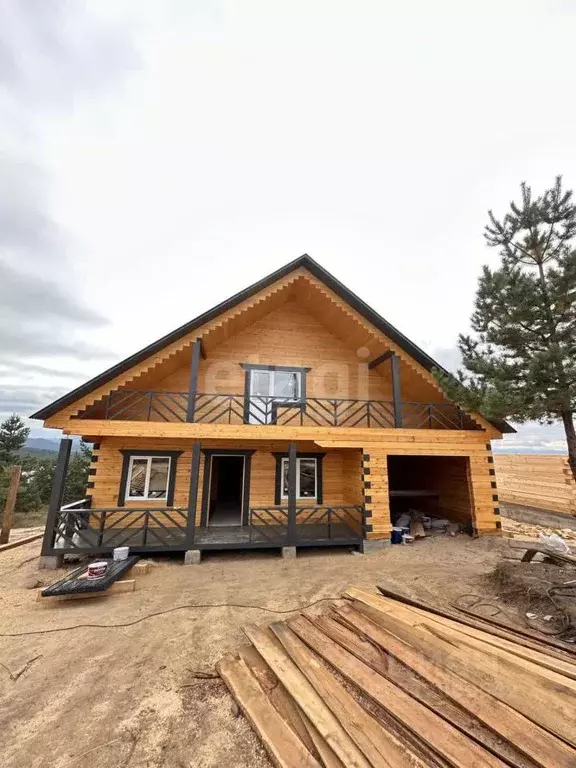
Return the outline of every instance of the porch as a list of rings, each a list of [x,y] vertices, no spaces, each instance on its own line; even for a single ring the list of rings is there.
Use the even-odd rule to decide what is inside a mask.
[[[161,552],[213,549],[262,548],[313,546],[359,545],[363,539],[365,512],[363,506],[343,506],[335,507],[320,505],[296,508],[293,516],[287,506],[274,506],[249,509],[248,525],[194,525],[187,508],[154,508],[134,510],[125,508],[91,509],[83,500],[60,509],[53,528],[53,540],[50,554],[110,554],[115,547],[128,546],[131,552],[138,554]]]
[[[110,554],[115,547],[128,546],[132,552],[139,554],[197,550],[341,546],[360,546],[367,532],[361,471],[361,451],[320,451],[313,443],[259,442],[226,443],[211,441],[182,441],[170,447],[183,450],[158,450],[159,440],[149,441],[155,448],[130,449],[125,439],[111,439],[98,447],[87,498],[62,507],[61,496],[65,481],[71,440],[62,440],[43,547],[43,555]],[[117,504],[109,504],[116,492]],[[153,501],[155,492],[161,497]]]

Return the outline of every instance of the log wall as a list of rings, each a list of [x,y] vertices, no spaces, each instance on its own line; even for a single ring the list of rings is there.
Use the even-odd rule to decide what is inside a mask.
[[[576,515],[576,487],[568,464],[567,457],[563,455],[543,455],[495,454],[495,461],[499,491],[501,501],[553,511],[569,515]]]

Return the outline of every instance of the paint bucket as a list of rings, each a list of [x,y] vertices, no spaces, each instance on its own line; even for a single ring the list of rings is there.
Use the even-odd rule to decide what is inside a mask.
[[[88,565],[87,576],[88,580],[94,580],[102,578],[106,573],[108,566],[108,561],[99,561]]]
[[[113,561],[122,561],[127,559],[129,554],[129,547],[125,546],[123,547],[118,547],[113,550]]]
[[[402,543],[405,544],[411,544],[415,541],[414,536],[413,536],[409,534],[403,534],[403,538]]]
[[[399,527],[393,527],[391,534],[391,544],[402,544],[403,540],[403,529]]]

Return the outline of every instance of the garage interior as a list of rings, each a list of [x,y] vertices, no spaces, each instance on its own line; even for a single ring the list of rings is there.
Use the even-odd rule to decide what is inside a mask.
[[[391,519],[394,526],[402,513],[408,513],[414,510],[426,516],[446,519],[454,523],[464,524],[466,531],[472,532],[473,520],[473,504],[470,480],[469,461],[468,457],[440,456],[388,456],[388,475]]]

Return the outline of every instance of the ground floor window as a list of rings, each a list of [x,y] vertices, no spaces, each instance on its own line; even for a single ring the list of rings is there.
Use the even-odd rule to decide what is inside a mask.
[[[130,459],[126,496],[126,500],[167,500],[170,464],[171,457],[133,456]]]
[[[316,459],[302,458],[296,459],[296,497],[299,499],[316,498],[317,492],[317,464]],[[288,484],[289,462],[287,457],[282,460],[282,499],[288,499]]]
[[[161,502],[160,506],[172,506],[174,498],[174,491],[178,456],[183,452],[179,451],[155,451],[133,450],[120,450],[124,457],[118,502],[118,506],[123,506],[126,502],[141,501]]]
[[[316,504],[322,504],[322,460],[325,454],[301,454],[296,457],[296,499],[301,500],[316,500]],[[276,453],[276,481],[275,504],[279,505],[285,502],[288,498],[289,472],[289,459],[286,453]]]

